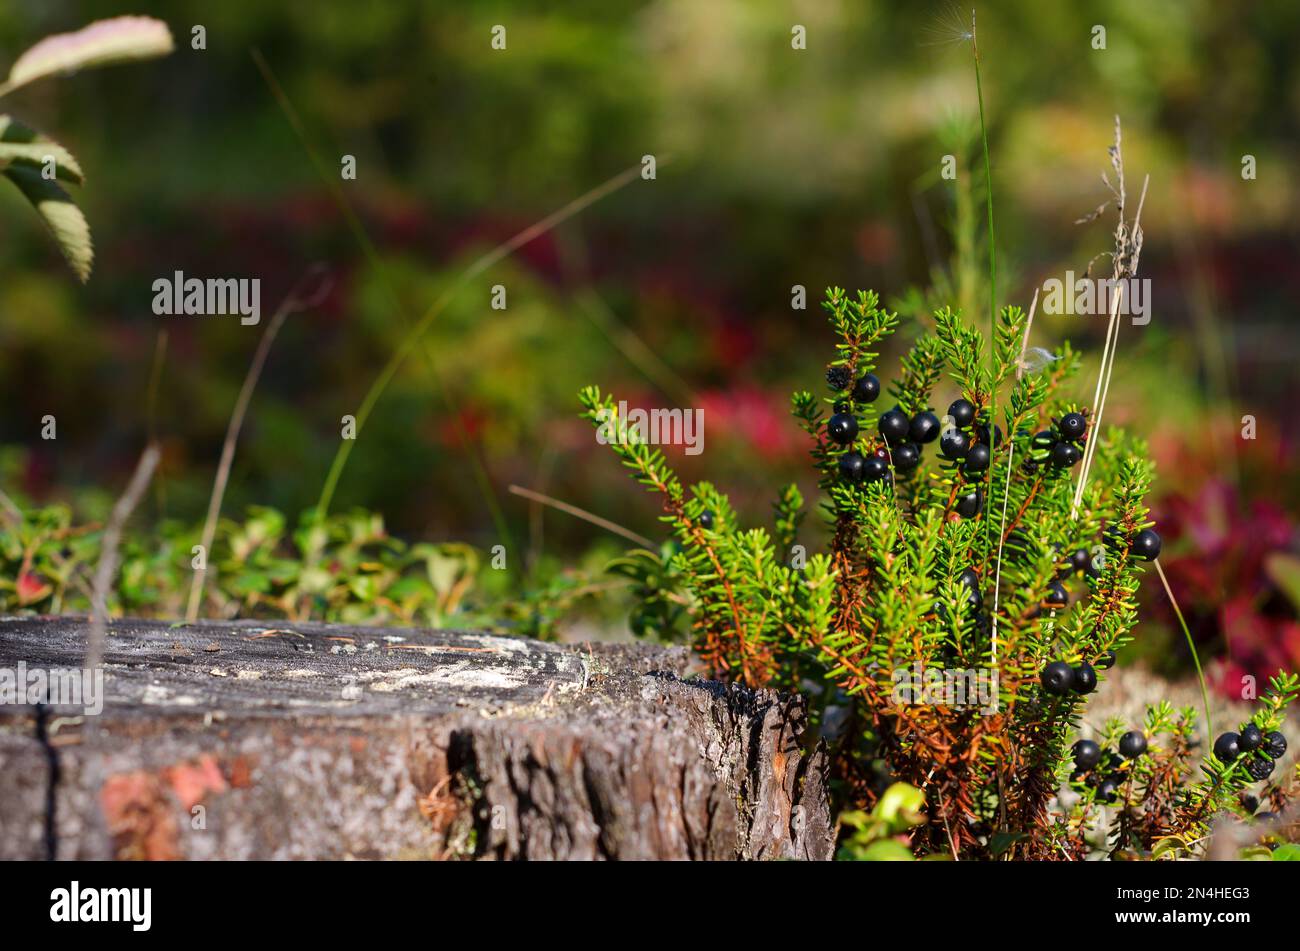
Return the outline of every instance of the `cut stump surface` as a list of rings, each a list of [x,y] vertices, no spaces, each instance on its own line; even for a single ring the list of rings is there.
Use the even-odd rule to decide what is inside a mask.
[[[106,637],[102,713],[86,716],[81,708],[0,704],[0,858],[293,859],[383,858],[632,859],[830,858],[833,837],[821,750],[804,750],[805,708],[801,698],[684,678],[690,659],[682,650],[635,645],[561,645],[466,631],[433,631],[236,621],[181,625],[122,619],[111,624]],[[0,619],[0,689],[9,673],[81,668],[88,625],[84,618]]]

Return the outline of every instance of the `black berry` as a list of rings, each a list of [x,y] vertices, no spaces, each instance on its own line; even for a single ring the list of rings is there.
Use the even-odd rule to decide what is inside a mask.
[[[993,426],[993,437],[990,441],[989,434],[989,426],[985,423],[979,423],[975,428],[980,442],[986,445],[991,445],[996,448],[1001,446],[1003,439],[1003,435],[999,426]]]
[[[1094,664],[1097,668],[1105,670],[1112,668],[1115,665],[1117,658],[1115,650],[1107,650],[1095,660]]]
[[[1248,758],[1245,764],[1247,772],[1254,781],[1261,781],[1267,779],[1275,769],[1276,764],[1274,760],[1264,756],[1257,756]]]
[[[849,369],[844,366],[830,366],[826,372],[826,381],[833,391],[838,392],[845,390],[849,385],[851,381],[851,375]]]
[[[892,455],[895,468],[900,472],[909,472],[915,469],[920,461],[920,451],[914,443],[904,443],[893,450]]]
[[[981,490],[977,489],[969,493],[958,497],[955,508],[958,514],[964,518],[973,518],[979,514],[982,509],[983,498]]]
[[[965,398],[954,401],[948,408],[947,415],[952,417],[956,424],[960,427],[967,427],[973,422],[975,415],[975,406]]]
[[[1113,778],[1108,777],[1102,781],[1097,790],[1097,798],[1106,804],[1110,804],[1116,802],[1118,797],[1119,783]]]
[[[1252,722],[1247,724],[1240,730],[1238,742],[1239,748],[1242,752],[1250,752],[1256,749],[1263,743],[1264,736],[1258,727]]]
[[[1251,794],[1245,793],[1240,798],[1240,803],[1243,809],[1249,814],[1253,815],[1258,809],[1259,805],[1259,801],[1257,797]]]
[[[1048,587],[1048,592],[1044,599],[1044,605],[1051,607],[1061,607],[1068,604],[1068,593],[1064,587],[1057,581],[1052,581]]]
[[[1147,741],[1144,735],[1138,731],[1129,731],[1120,738],[1118,748],[1121,755],[1128,759],[1135,759],[1147,751]]]
[[[889,473],[888,465],[885,460],[876,456],[872,456],[864,461],[863,468],[863,479],[868,482],[873,482],[885,478]]]
[[[1073,690],[1079,694],[1089,694],[1097,687],[1097,677],[1094,669],[1090,664],[1083,662],[1074,669]]]
[[[1068,469],[1080,461],[1081,453],[1077,447],[1067,442],[1057,442],[1052,448],[1050,454],[1050,463],[1058,469]]]
[[[1225,732],[1216,739],[1213,748],[1214,755],[1221,761],[1225,763],[1230,763],[1237,759],[1240,753],[1239,742],[1239,735],[1234,732]]]
[[[1069,563],[1073,572],[1083,572],[1087,570],[1090,559],[1088,550],[1084,548],[1079,548],[1069,555]]]
[[[921,444],[931,442],[940,435],[940,421],[934,413],[926,411],[918,414],[911,420],[909,435],[912,441]]]
[[[969,447],[966,453],[963,468],[963,472],[967,474],[973,474],[981,472],[988,468],[990,460],[990,449],[985,443],[978,443]]]
[[[978,583],[979,579],[977,574],[972,568],[968,568],[963,571],[959,577],[959,581],[968,591],[968,599],[972,605],[978,608],[982,605],[982,596],[979,590]]]
[[[854,451],[849,451],[839,457],[839,470],[842,476],[849,481],[855,482],[863,480],[865,460],[862,455]]]
[[[856,381],[853,391],[853,400],[862,403],[869,403],[876,400],[880,392],[880,380],[871,373],[867,373]]]
[[[940,451],[946,458],[955,460],[966,456],[970,448],[970,440],[967,435],[956,429],[950,429],[942,434],[940,438]]]
[[[1274,759],[1280,758],[1286,753],[1287,747],[1287,742],[1285,737],[1281,732],[1273,731],[1268,734],[1264,739],[1262,746],[1263,752],[1268,756]]]
[[[1100,577],[1105,562],[1104,553],[1098,553],[1098,555],[1088,559],[1084,571],[1086,577],[1094,579]]]
[[[698,524],[706,530],[713,530],[715,523],[715,518],[714,513],[710,510],[704,510],[698,518]]]
[[[1069,664],[1062,661],[1056,661],[1046,665],[1041,674],[1042,687],[1047,693],[1058,696],[1064,696],[1072,689],[1074,678],[1074,671]]]
[[[833,442],[843,445],[851,443],[856,437],[858,433],[858,422],[855,417],[847,413],[837,413],[831,416],[827,424],[827,432],[829,437]]]
[[[1060,420],[1058,426],[1063,439],[1073,442],[1077,442],[1085,435],[1087,428],[1086,418],[1080,413],[1075,412],[1064,415]]]
[[[1072,749],[1075,765],[1081,770],[1089,770],[1097,766],[1101,759],[1102,752],[1101,748],[1096,742],[1089,740],[1080,740],[1074,744]]]
[[[1147,560],[1154,560],[1160,553],[1162,544],[1160,536],[1152,529],[1144,529],[1134,537],[1131,549],[1134,556]]]
[[[878,427],[881,434],[891,446],[900,443],[907,437],[910,427],[910,419],[899,409],[895,408],[888,411],[880,417]]]

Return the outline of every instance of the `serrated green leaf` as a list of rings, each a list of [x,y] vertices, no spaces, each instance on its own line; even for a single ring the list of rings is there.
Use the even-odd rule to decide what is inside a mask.
[[[35,168],[38,172],[45,168],[50,159],[54,160],[55,173],[58,178],[77,184],[84,183],[84,175],[75,157],[63,146],[7,115],[0,115],[0,169],[14,164]]]
[[[4,87],[6,92],[47,76],[70,73],[81,69],[166,55],[173,50],[173,41],[167,24],[154,18],[139,16],[122,16],[94,22],[77,31],[49,36],[32,46],[14,62]]]
[[[68,194],[54,182],[45,179],[32,169],[18,166],[10,166],[4,170],[4,175],[10,179],[33,205],[54,236],[70,266],[83,283],[88,280],[93,264],[93,249],[89,227],[84,216]]]

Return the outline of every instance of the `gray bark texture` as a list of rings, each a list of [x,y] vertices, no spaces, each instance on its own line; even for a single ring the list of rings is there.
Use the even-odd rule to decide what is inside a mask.
[[[0,704],[0,859],[124,859],[829,859],[833,836],[822,750],[804,750],[805,707],[801,698],[689,678],[685,651],[639,645],[560,645],[466,631],[427,631],[239,621],[179,625],[127,619],[110,624],[106,640],[102,713],[88,717],[80,707]],[[88,623],[82,618],[0,618],[0,671],[81,669]]]

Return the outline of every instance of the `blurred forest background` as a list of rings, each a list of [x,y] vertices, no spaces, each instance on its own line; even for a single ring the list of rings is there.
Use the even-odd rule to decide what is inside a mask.
[[[432,546],[506,544],[490,507],[500,507],[517,586],[546,585],[582,566],[594,570],[627,544],[591,525],[507,494],[512,483],[547,493],[658,539],[655,511],[576,417],[576,389],[593,382],[636,405],[704,408],[706,452],[693,458],[668,450],[685,478],[718,482],[750,521],[767,522],[776,487],[795,478],[813,495],[804,442],[788,414],[790,390],[819,387],[831,343],[818,302],[826,285],[873,288],[905,318],[901,349],[941,300],[984,314],[987,272],[975,86],[964,12],[933,2],[680,0],[547,3],[40,1],[0,8],[0,61],[6,64],[42,36],[122,13],[149,13],[170,23],[178,48],[169,58],[32,85],[3,106],[74,150],[88,177],[78,196],[96,237],[96,272],[82,288],[17,192],[1,189],[0,308],[0,484],[23,507],[62,506],[73,525],[101,522],[150,436],[163,447],[163,465],[133,528],[179,538],[163,560],[188,579],[188,537],[201,523],[230,410],[271,310],[310,264],[324,262],[334,286],[323,306],[288,319],[252,401],[223,509],[229,542],[287,531],[318,498],[341,428],[409,327],[477,256],[651,153],[660,159],[655,181],[635,180],[466,284],[428,332],[445,397],[420,356],[405,362],[356,444],[333,506],[383,515],[360,531]],[[1111,219],[1075,225],[1102,200],[1115,114],[1122,116],[1130,195],[1149,173],[1141,272],[1154,286],[1151,323],[1123,326],[1107,419],[1148,436],[1158,463],[1156,514],[1171,580],[1218,677],[1300,664],[1297,453],[1297,183],[1300,160],[1300,5],[1284,0],[1226,4],[1203,0],[1062,4],[1007,0],[977,5],[997,223],[1000,302],[1028,306],[1034,288],[1110,248]],[[154,316],[151,283],[179,269],[194,277],[261,277],[263,322]],[[1031,343],[1049,349],[1068,336],[1086,355],[1089,400],[1105,320],[1039,313]],[[1154,574],[1138,650],[1171,672],[1187,660]],[[18,582],[34,566],[23,544],[9,544],[3,575],[9,609],[50,610],[48,602]],[[263,52],[331,178],[322,179],[249,53]],[[329,190],[341,184],[379,255],[368,258]],[[338,181],[342,155],[356,156],[357,180]],[[58,440],[39,438],[44,414],[58,418]],[[940,179],[943,155],[957,156],[957,181]],[[493,25],[507,27],[507,50],[490,49]],[[507,309],[490,308],[490,287],[507,287]],[[792,25],[807,28],[807,50],[791,50]],[[471,452],[481,457],[492,500],[475,478]],[[794,284],[808,288],[807,310],[791,309]],[[1093,24],[1106,26],[1106,50],[1091,48]],[[193,25],[206,27],[206,50],[190,48]],[[1240,438],[1245,414],[1259,421],[1255,440]],[[1256,156],[1258,178],[1242,180],[1245,154]],[[598,626],[615,637],[624,623],[611,613]],[[163,354],[155,399],[148,397],[156,354]]]

